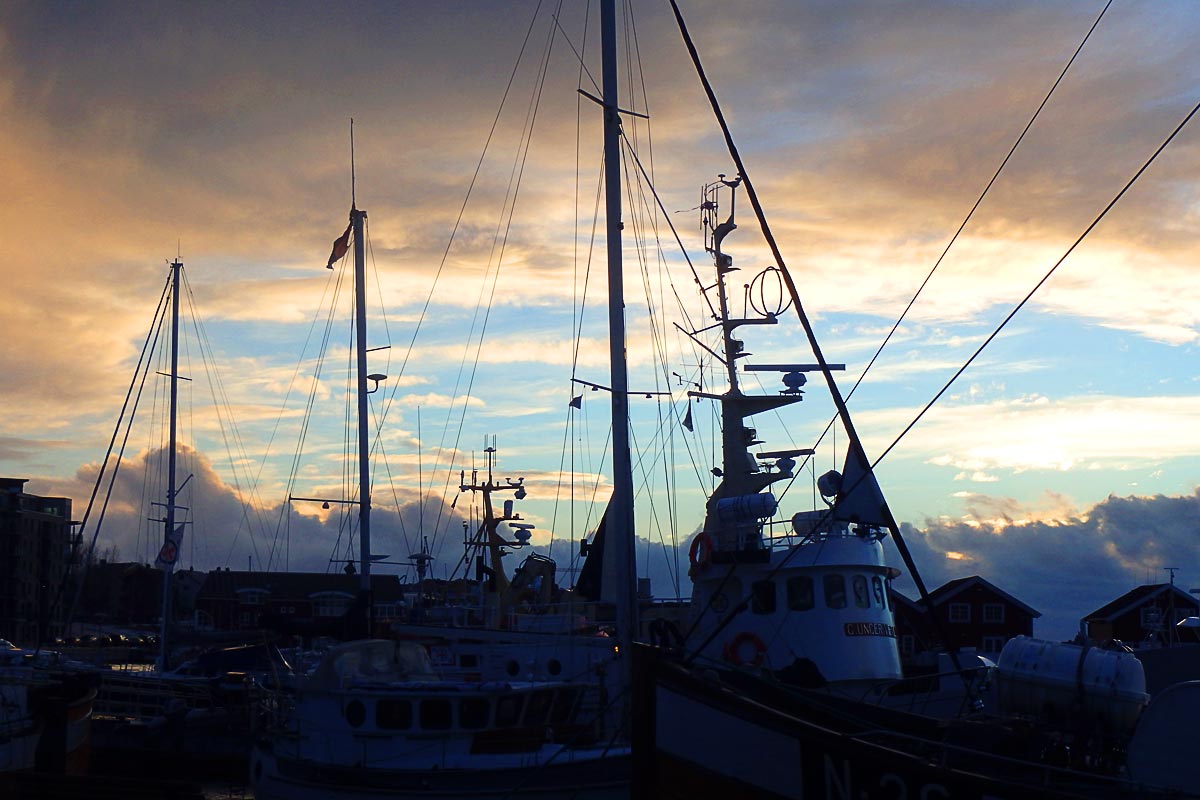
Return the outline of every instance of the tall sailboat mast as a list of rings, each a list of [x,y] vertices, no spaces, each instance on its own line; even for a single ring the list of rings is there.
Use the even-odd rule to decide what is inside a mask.
[[[175,534],[177,437],[178,364],[178,351],[180,272],[183,265],[178,258],[171,263],[172,277],[171,358],[171,367],[169,379],[169,426],[168,467],[164,546],[169,549],[178,539]],[[162,617],[160,637],[160,669],[164,671],[168,668],[169,636],[171,617],[171,588],[174,562],[163,570]],[[178,559],[177,551],[172,562]]]
[[[371,562],[370,535],[370,514],[371,508],[369,459],[367,364],[365,290],[365,254],[364,233],[366,212],[358,210],[353,203],[350,215],[353,228],[355,280],[355,305],[357,381],[358,452],[359,460],[360,572],[360,600],[364,606],[366,629],[363,634],[369,637],[372,613],[370,568]]]
[[[622,221],[620,151],[621,130],[618,103],[615,0],[603,0],[601,4],[602,69],[604,124],[604,168],[608,270],[608,296],[613,444],[613,493],[608,513],[603,581],[608,590],[601,593],[614,600],[618,643],[627,660],[636,634],[637,619],[634,538],[633,486],[628,415],[628,386],[623,292]]]

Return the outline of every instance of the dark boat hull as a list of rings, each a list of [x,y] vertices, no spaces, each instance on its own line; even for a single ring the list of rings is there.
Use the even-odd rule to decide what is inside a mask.
[[[807,798],[858,800],[917,798],[921,800],[1027,800],[1031,798],[1096,798],[1156,796],[1152,789],[1005,754],[1012,741],[999,739],[991,749],[981,731],[963,733],[934,721],[829,696],[780,689],[764,683],[761,687],[733,686],[674,662],[653,648],[637,647],[635,669],[634,797],[658,800],[704,796],[731,798]]]

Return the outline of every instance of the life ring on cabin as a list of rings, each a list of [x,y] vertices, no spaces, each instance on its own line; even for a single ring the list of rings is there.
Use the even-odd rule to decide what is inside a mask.
[[[689,549],[689,559],[693,573],[707,569],[711,562],[713,547],[712,537],[706,533],[701,532],[693,539]]]
[[[755,633],[748,631],[743,631],[734,636],[725,646],[723,650],[723,658],[728,662],[736,666],[747,666],[756,667],[761,666],[767,649],[764,641]],[[753,651],[749,658],[743,657],[747,644],[751,647]]]

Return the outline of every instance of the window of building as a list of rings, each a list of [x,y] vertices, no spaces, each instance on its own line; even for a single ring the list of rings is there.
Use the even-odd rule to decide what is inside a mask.
[[[858,608],[868,608],[871,606],[867,577],[860,575],[856,575],[852,577],[852,587],[855,605]]]
[[[1161,612],[1156,607],[1143,607],[1140,611],[1141,625],[1143,628],[1154,629],[1160,625],[1162,618]]]
[[[755,581],[751,587],[751,609],[753,613],[762,615],[774,613],[776,609],[776,592],[775,585],[771,580]]]
[[[1007,640],[1004,636],[984,636],[982,643],[984,652],[991,654],[998,654],[1003,648]]]
[[[845,579],[843,575],[839,574],[826,574],[823,579],[823,587],[826,606],[833,609],[838,609],[845,608],[847,604]]]
[[[950,603],[948,609],[950,623],[969,623],[971,620],[971,609],[969,604],[965,603]]]
[[[349,608],[353,599],[350,595],[340,592],[321,592],[311,596],[313,603],[313,617],[339,617],[345,614]]]
[[[236,591],[240,603],[244,605],[260,606],[265,604],[269,596],[269,591],[257,588],[252,588],[248,589],[240,589]]]
[[[1003,623],[1005,620],[1005,605],[998,603],[986,603],[983,607],[983,621],[986,623]]]
[[[788,608],[793,611],[802,611],[812,609],[814,605],[814,599],[813,580],[807,576],[795,576],[788,579],[786,586]]]

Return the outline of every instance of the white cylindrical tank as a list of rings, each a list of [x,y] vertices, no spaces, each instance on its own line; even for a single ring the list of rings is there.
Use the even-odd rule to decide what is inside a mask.
[[[1001,711],[1051,720],[1084,720],[1100,725],[1110,733],[1127,734],[1132,731],[1143,708],[1148,701],[1142,664],[1132,653],[1047,641],[1018,635],[1006,644],[999,657],[996,683]]]
[[[730,524],[755,521],[773,516],[777,508],[777,500],[771,492],[763,492],[758,494],[738,496],[722,499],[717,502],[717,515],[720,522]]]

